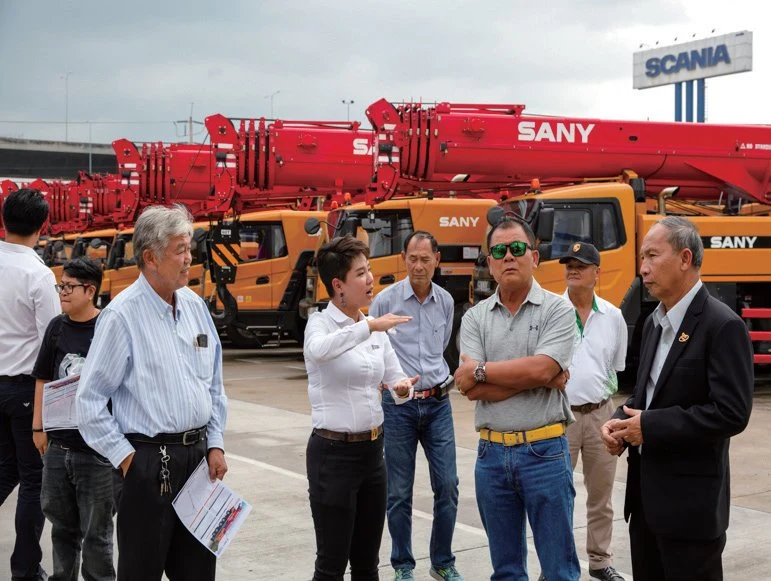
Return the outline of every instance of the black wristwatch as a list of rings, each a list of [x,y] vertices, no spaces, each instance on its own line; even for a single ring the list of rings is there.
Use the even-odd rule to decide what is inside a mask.
[[[486,383],[486,362],[479,362],[474,372],[474,377],[477,383]]]

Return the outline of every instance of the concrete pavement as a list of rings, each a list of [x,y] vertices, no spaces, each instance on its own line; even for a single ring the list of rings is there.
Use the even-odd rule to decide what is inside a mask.
[[[239,534],[218,562],[218,579],[236,581],[260,579],[306,581],[312,577],[315,546],[305,475],[305,448],[310,428],[304,367],[298,350],[226,351],[226,388],[231,399],[226,437],[227,456],[230,468],[227,483],[245,496],[254,507]],[[768,459],[771,410],[771,396],[757,396],[750,428],[732,443],[732,515],[724,561],[726,581],[770,578],[771,565],[771,463]],[[458,567],[468,581],[488,580],[491,572],[487,542],[476,507],[473,472],[477,439],[472,424],[473,405],[454,393],[453,402],[456,425],[460,499],[454,546]],[[417,563],[416,581],[429,581],[428,545],[431,525],[432,497],[425,460],[419,455],[415,488],[413,544]],[[615,546],[617,568],[631,580],[628,536],[621,516],[626,461],[621,458],[615,486],[614,505],[616,512]],[[7,578],[9,558],[13,540],[13,512],[15,494],[0,509],[0,578]],[[579,464],[575,480],[576,495],[575,534],[583,569],[583,579],[587,579],[585,547],[585,496]],[[381,580],[393,578],[389,563],[390,541],[386,527],[381,550]],[[540,568],[532,544],[527,558],[531,579],[536,579]],[[44,532],[44,566],[51,571],[50,526]]]

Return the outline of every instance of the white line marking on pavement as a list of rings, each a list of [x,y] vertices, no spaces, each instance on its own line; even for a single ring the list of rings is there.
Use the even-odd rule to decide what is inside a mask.
[[[235,460],[285,476],[298,480],[307,482],[307,475],[297,473],[280,467],[239,455],[227,454],[226,458]],[[485,531],[480,528],[456,522],[455,528],[464,532],[487,539]],[[429,521],[433,521],[433,515],[413,508],[413,516]],[[580,566],[584,569],[588,569],[589,564],[586,560],[579,559]],[[532,551],[535,555],[535,547],[533,543],[528,542],[528,552]],[[620,574],[631,581],[633,581],[631,574],[619,571]]]

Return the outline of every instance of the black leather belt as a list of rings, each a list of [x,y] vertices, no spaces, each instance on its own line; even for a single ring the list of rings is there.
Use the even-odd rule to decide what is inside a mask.
[[[207,427],[200,428],[178,433],[160,434],[151,437],[140,433],[129,433],[124,436],[132,443],[157,444],[191,446],[207,439]]]
[[[383,427],[381,425],[368,431],[355,433],[341,432],[320,428],[314,428],[313,433],[321,437],[326,439],[347,442],[363,442],[376,440],[383,434]]]
[[[607,404],[610,398],[607,398],[602,401],[598,403],[588,403],[580,405],[574,406],[571,405],[571,411],[584,414],[592,412],[597,410],[601,408]]]

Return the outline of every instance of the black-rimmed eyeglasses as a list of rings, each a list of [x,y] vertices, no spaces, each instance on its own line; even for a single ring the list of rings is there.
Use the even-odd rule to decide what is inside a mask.
[[[58,294],[69,294],[73,292],[74,288],[81,287],[89,287],[93,285],[87,284],[76,284],[65,283],[61,284],[56,284],[55,288]]]

